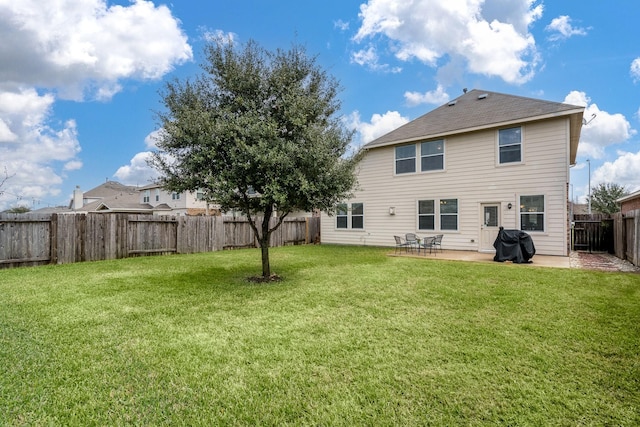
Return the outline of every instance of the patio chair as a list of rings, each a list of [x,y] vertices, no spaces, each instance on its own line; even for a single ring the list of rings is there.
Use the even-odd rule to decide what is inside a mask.
[[[399,249],[400,251],[403,247],[405,249],[405,253],[407,251],[410,245],[402,237],[398,236],[394,236],[395,242],[396,243],[395,250],[396,255]]]
[[[433,249],[437,255],[437,249],[435,244],[437,237],[425,237],[422,242],[420,246],[424,251],[424,252],[426,256],[426,250],[429,249],[429,253],[431,254]]]
[[[408,244],[410,249],[413,251],[414,248],[419,250],[420,248],[419,242],[418,239],[419,239],[417,235],[413,233],[409,233],[405,234],[405,239]]]
[[[435,236],[435,239],[433,244],[436,251],[436,253],[439,247],[440,252],[443,252],[442,245],[442,241],[443,235],[441,234]]]

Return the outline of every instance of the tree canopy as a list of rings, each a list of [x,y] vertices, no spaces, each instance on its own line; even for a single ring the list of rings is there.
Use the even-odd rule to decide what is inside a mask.
[[[361,150],[349,151],[352,133],[346,130],[339,115],[340,103],[337,97],[340,84],[316,63],[316,58],[308,56],[304,47],[294,45],[288,50],[267,51],[252,40],[242,46],[219,40],[207,44],[201,73],[193,80],[168,82],[161,95],[165,110],[157,114],[161,128],[157,143],[158,151],[153,154],[151,164],[161,172],[160,184],[172,191],[202,191],[206,200],[219,204],[222,211],[238,210],[247,216],[262,250],[262,276],[271,276],[268,253],[270,235],[291,212],[321,210],[332,211],[338,202],[349,197],[356,183],[355,168],[362,155]]]
[[[628,191],[621,185],[614,183],[599,183],[596,187],[592,187],[591,198],[591,209],[593,211],[605,214],[612,214],[620,211],[620,204],[616,201],[620,198],[628,194]]]

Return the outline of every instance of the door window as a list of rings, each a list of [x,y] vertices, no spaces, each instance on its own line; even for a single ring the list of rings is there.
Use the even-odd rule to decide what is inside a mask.
[[[498,207],[496,206],[485,206],[484,209],[484,222],[485,226],[492,227],[498,227]]]

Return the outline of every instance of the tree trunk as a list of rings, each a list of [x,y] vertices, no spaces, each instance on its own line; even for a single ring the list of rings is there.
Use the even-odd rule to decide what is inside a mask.
[[[260,242],[262,258],[262,277],[267,278],[271,276],[270,270],[269,251],[269,237],[268,235],[265,240],[264,235]]]
[[[262,259],[262,274],[263,278],[268,278],[271,276],[270,267],[269,255],[270,237],[269,222],[272,211],[271,209],[266,209],[262,221],[262,230],[259,241],[261,249]]]

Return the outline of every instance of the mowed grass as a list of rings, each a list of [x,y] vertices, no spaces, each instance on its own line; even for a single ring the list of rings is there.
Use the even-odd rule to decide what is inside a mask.
[[[268,284],[252,284],[245,279],[260,272],[260,255],[257,249],[181,256],[153,257],[0,271],[0,425],[489,425],[640,425],[640,275],[546,268],[524,265],[489,264],[387,257],[388,249],[323,245],[272,249],[272,269],[285,280]]]

